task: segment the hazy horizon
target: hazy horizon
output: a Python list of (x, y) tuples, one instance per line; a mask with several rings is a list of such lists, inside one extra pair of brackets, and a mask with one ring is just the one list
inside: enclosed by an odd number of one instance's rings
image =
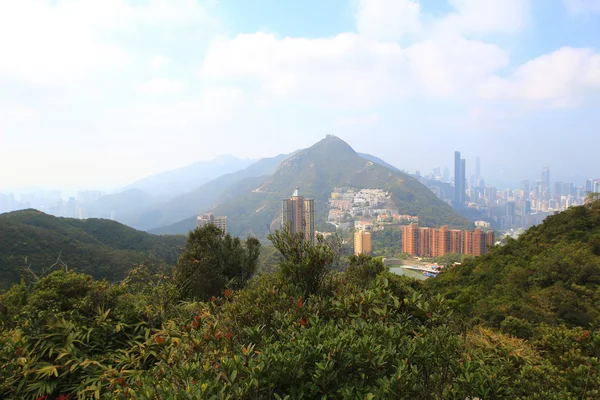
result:
[(306, 148), (331, 133), (346, 141), (358, 152), (372, 154), (405, 171), (427, 175), (436, 167), (448, 167), (452, 176), (454, 150), (462, 151), (470, 175), (478, 155), (482, 161), (482, 174), (488, 183), (538, 179), (544, 164), (552, 171), (552, 180), (573, 180), (600, 177), (596, 161), (600, 116), (600, 0), (333, 0), (325, 4), (312, 0), (300, 4), (270, 0), (248, 3), (231, 0), (43, 1), (20, 0), (0, 3), (0, 192), (26, 187), (112, 190), (144, 177), (226, 154), (241, 158), (257, 159)]

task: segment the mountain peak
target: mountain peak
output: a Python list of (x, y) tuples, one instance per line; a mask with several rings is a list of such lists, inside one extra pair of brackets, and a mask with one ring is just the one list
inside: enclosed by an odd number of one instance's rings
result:
[(336, 136), (329, 134), (327, 134), (325, 138), (316, 143), (306, 150), (313, 151), (327, 151), (330, 155), (338, 152), (342, 152), (356, 154), (356, 153), (350, 145), (343, 140)]

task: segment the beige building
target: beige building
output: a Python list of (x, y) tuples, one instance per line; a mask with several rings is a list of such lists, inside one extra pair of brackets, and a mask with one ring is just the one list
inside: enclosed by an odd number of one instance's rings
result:
[(207, 224), (212, 224), (223, 231), (227, 235), (227, 216), (219, 216), (215, 217), (210, 213), (202, 213), (197, 217), (196, 222), (196, 228), (201, 228)]
[(372, 254), (372, 247), (371, 232), (363, 231), (358, 229), (354, 234), (354, 254), (357, 255), (361, 254), (370, 255)]
[(304, 233), (305, 239), (312, 242), (314, 237), (315, 212), (314, 199), (308, 199), (299, 195), (299, 188), (296, 188), (291, 198), (282, 200), (282, 225), (288, 227), (291, 233), (295, 234), (300, 232)]

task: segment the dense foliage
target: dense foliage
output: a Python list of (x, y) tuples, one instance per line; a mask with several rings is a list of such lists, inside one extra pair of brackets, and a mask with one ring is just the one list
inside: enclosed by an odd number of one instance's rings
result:
[(248, 238), (245, 242), (224, 233), (212, 224), (209, 224), (190, 232), (185, 250), (177, 263), (176, 274), (175, 278), (182, 297), (187, 299), (206, 300), (221, 293), (226, 286), (234, 289), (241, 288), (254, 274), (257, 268), (260, 249), (260, 242), (255, 238)]
[(29, 266), (34, 273), (39, 274), (59, 258), (72, 269), (89, 274), (98, 279), (121, 280), (130, 268), (147, 260), (172, 264), (176, 262), (185, 242), (185, 236), (157, 236), (138, 231), (113, 221), (97, 219), (80, 220), (76, 219), (55, 217), (36, 210), (29, 209), (10, 213), (0, 214), (0, 289), (7, 288), (10, 284), (20, 281), (20, 267)]
[[(504, 249), (495, 249), (491, 255), (470, 261), (426, 283), (388, 273), (380, 260), (363, 255), (349, 257), (346, 272), (335, 272), (336, 250), (321, 239), (313, 247), (284, 231), (273, 234), (274, 246), (282, 252), (274, 272), (261, 274), (246, 282), (237, 281), (237, 287), (223, 286), (220, 293), (203, 302), (183, 301), (182, 287), (169, 268), (141, 267), (134, 269), (122, 283), (110, 283), (72, 272), (57, 271), (32, 285), (16, 284), (0, 298), (0, 397), (12, 399), (63, 398), (150, 399), (483, 399), (596, 399), (600, 397), (600, 334), (596, 328), (582, 324), (599, 309), (591, 301), (576, 320), (569, 320), (544, 303), (526, 302), (531, 293), (551, 281), (567, 293), (580, 287), (592, 292), (597, 274), (584, 266), (597, 261), (598, 204), (555, 217)], [(578, 243), (585, 265), (559, 274), (540, 256), (554, 247), (560, 247)], [(510, 262), (522, 262), (528, 257), (535, 271), (552, 271), (539, 273), (521, 297), (517, 291), (508, 297), (509, 286), (513, 284)], [(219, 246), (228, 239), (199, 230), (191, 235), (185, 252), (205, 254), (201, 243)], [(552, 311), (558, 314), (547, 320), (530, 320), (514, 311), (536, 306), (546, 318)], [(484, 304), (496, 300), (491, 305), (506, 313), (500, 321), (487, 317)], [(451, 286), (465, 284), (465, 297)], [(535, 247), (520, 246), (521, 241), (535, 241)], [(180, 264), (191, 258), (183, 255)], [(515, 298), (523, 302), (515, 308)], [(492, 294), (503, 295), (497, 301)]]
[(439, 275), (437, 279), (428, 282), (431, 288), (447, 297), (468, 316), (472, 316), (492, 327), (513, 326), (518, 322), (527, 327), (542, 324), (576, 326), (586, 327), (600, 323), (600, 223), (600, 200), (585, 206), (574, 207), (549, 217), (540, 225), (530, 229), (516, 240), (510, 239), (505, 246), (493, 248), (490, 254), (472, 259)]

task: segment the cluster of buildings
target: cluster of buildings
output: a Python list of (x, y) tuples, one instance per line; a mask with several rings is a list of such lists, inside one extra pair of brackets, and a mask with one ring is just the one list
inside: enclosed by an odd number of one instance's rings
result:
[(203, 213), (196, 217), (196, 228), (201, 228), (206, 225), (209, 224), (215, 225), (218, 228), (225, 234), (227, 234), (227, 216), (215, 216), (210, 213)]
[[(4, 194), (0, 192), (0, 213), (7, 212), (29, 208), (33, 208), (55, 216), (63, 217), (84, 219), (89, 217), (88, 209), (98, 200), (107, 193), (96, 190), (90, 190), (78, 191), (75, 196), (70, 197), (66, 200), (63, 199), (60, 191), (56, 190), (41, 190), (22, 193), (17, 196), (12, 193)], [(116, 219), (113, 212), (110, 219)]]
[(389, 193), (379, 189), (359, 189), (348, 187), (334, 188), (329, 200), (329, 207), (328, 222), (338, 227), (345, 229), (350, 228), (353, 222), (359, 219), (364, 221), (391, 220), (393, 216), (393, 211), (384, 207), (389, 203), (391, 196)]
[(495, 229), (508, 230), (521, 228), (526, 229), (541, 223), (548, 216), (556, 212), (562, 211), (572, 206), (583, 205), (589, 193), (600, 192), (600, 179), (587, 179), (583, 185), (576, 185), (572, 182), (552, 181), (549, 166), (544, 166), (541, 172), (539, 180), (532, 181), (526, 180), (522, 181), (519, 187), (503, 189), (492, 185), (487, 185), (481, 175), (481, 162), (479, 157), (476, 158), (474, 175), (468, 180), (466, 174), (466, 160), (462, 158), (460, 152), (456, 151), (454, 155), (454, 178), (452, 190), (445, 190), (443, 185), (436, 184), (436, 182), (447, 183), (449, 178), (447, 169), (442, 176), (440, 168), (436, 168), (429, 180), (421, 179), (441, 199), (445, 201), (458, 211), (464, 213), (477, 212), (481, 220), (491, 224)]
[[(403, 236), (402, 242), (398, 244), (398, 248), (402, 248), (404, 252), (414, 256), (435, 257), (450, 253), (468, 254), (476, 256), (486, 254), (488, 247), (494, 245), (494, 231), (484, 231), (479, 227), (474, 231), (450, 230), (447, 225), (437, 229), (419, 227), (417, 217), (405, 215), (394, 215), (395, 222), (410, 223), (402, 228)], [(315, 212), (314, 199), (305, 198), (299, 194), (299, 190), (297, 187), (291, 198), (282, 200), (282, 225), (288, 227), (293, 234), (302, 232), (307, 240), (312, 241), (315, 233), (314, 228)], [(373, 251), (373, 223), (368, 221), (355, 221), (355, 229), (353, 237), (354, 255), (365, 254), (370, 255)], [(361, 191), (341, 189), (333, 192), (342, 195), (330, 198), (330, 207), (336, 201), (350, 201), (350, 193), (353, 197)], [(372, 197), (365, 201), (376, 204), (387, 196), (382, 190), (370, 190), (365, 193)], [(346, 202), (339, 206), (346, 207)]]
[(489, 247), (494, 245), (495, 236), (493, 231), (484, 231), (480, 228), (476, 228), (475, 231), (455, 230), (450, 230), (447, 225), (437, 229), (433, 228), (419, 227), (418, 224), (413, 223), (403, 228), (403, 251), (413, 256), (428, 257), (438, 257), (450, 253), (466, 254), (476, 256), (486, 254)]

